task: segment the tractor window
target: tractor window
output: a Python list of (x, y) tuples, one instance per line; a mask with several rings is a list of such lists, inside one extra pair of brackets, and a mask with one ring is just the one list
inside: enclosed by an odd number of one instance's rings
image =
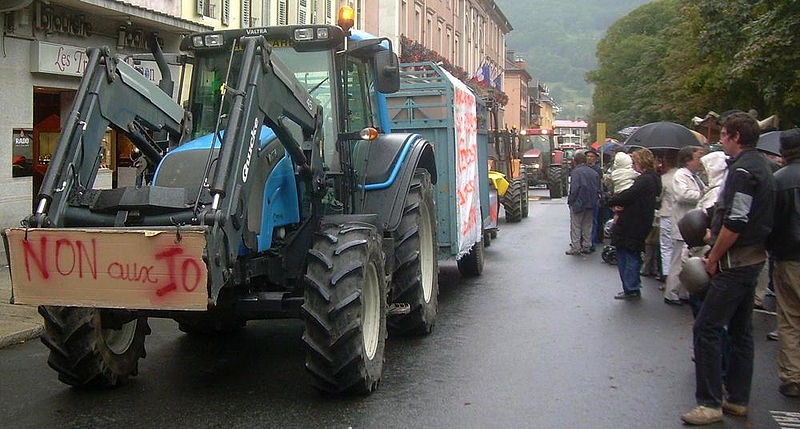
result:
[[(348, 56), (344, 79), (346, 79), (346, 90), (347, 115), (343, 129), (347, 132), (357, 132), (366, 127), (371, 126), (372, 122), (371, 118), (372, 114), (369, 100), (367, 64), (359, 58), (352, 56)], [(343, 81), (343, 89), (345, 84)]]
[[(275, 48), (272, 52), (286, 65), (287, 69), (293, 72), (294, 76), (323, 108), (323, 128), (324, 142), (334, 142), (334, 112), (331, 106), (331, 89), (330, 80), (331, 58), (328, 51), (298, 52), (288, 46), (287, 48)], [(195, 79), (193, 83), (193, 97), (191, 107), (194, 123), (194, 138), (210, 134), (214, 131), (222, 97), (222, 87), (225, 80), (229, 55), (229, 51), (220, 51), (210, 55), (199, 56), (195, 69)], [(235, 87), (238, 82), (243, 50), (235, 52), (228, 84)], [(224, 130), (227, 124), (226, 116), (230, 108), (231, 96), (226, 96), (222, 112), (223, 118), (219, 129)]]
[[(214, 133), (222, 99), (223, 87), (226, 77), (229, 56), (229, 52), (219, 52), (218, 54), (207, 56), (201, 56), (196, 59), (195, 74), (193, 82), (191, 109), (194, 123), (193, 138)], [(240, 53), (233, 57), (228, 85), (235, 86), (237, 82), (242, 59)], [(226, 97), (222, 115), (226, 115), (230, 107), (230, 97)], [(224, 129), (226, 121), (221, 122), (220, 129)]]

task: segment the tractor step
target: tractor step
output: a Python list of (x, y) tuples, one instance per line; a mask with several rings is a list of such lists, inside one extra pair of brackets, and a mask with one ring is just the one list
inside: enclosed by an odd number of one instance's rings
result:
[(407, 303), (393, 303), (388, 306), (387, 312), (387, 316), (400, 315), (409, 314), (411, 311), (411, 306)]

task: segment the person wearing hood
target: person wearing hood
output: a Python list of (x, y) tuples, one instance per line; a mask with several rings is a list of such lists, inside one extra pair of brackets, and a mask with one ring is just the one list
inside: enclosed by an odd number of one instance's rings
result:
[(702, 156), (700, 160), (706, 173), (708, 179), (708, 183), (704, 191), (703, 195), (697, 203), (696, 207), (708, 211), (714, 206), (720, 194), (721, 186), (725, 179), (727, 172), (726, 155), (721, 151), (715, 151)]

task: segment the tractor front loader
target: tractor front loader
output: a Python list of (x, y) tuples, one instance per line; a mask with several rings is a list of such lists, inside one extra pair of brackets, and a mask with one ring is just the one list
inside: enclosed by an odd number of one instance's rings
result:
[[(138, 372), (138, 359), (144, 356), (148, 317), (173, 318), (186, 333), (211, 334), (242, 328), (248, 320), (299, 317), (305, 321), (306, 365), (318, 390), (336, 393), (368, 393), (376, 387), (382, 374), (387, 326), (394, 332), (408, 334), (431, 332), (438, 309), (438, 292), (433, 187), (437, 176), (432, 145), (417, 135), (390, 133), (383, 94), (398, 90), (398, 61), (388, 41), (355, 31), (345, 18), (337, 25), (264, 27), (191, 34), (180, 45), (193, 66), (186, 110), (163, 91), (104, 49), (90, 49), (88, 67), (38, 197), (38, 207), (19, 227), (3, 233), (10, 260), (14, 303), (38, 305), (46, 324), (42, 340), (50, 349), (49, 363), (63, 382), (78, 387), (119, 385)], [(103, 190), (92, 188), (100, 159), (100, 141), (108, 126), (129, 137), (143, 155), (142, 186)]]

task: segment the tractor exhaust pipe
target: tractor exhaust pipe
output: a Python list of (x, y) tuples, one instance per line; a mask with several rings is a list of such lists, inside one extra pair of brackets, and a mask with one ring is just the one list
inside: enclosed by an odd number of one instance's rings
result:
[(149, 38), (149, 46), (151, 51), (160, 71), (162, 78), (159, 83), (159, 88), (171, 97), (173, 96), (174, 82), (171, 76), (171, 72), (158, 41), (158, 33), (152, 31)]

